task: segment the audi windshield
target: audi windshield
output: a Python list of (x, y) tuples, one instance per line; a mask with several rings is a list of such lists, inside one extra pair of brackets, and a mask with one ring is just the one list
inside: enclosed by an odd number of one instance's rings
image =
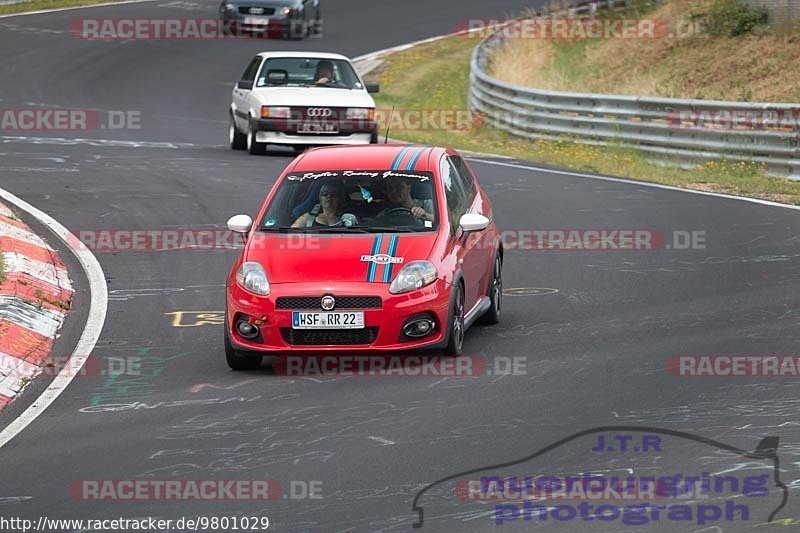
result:
[(346, 60), (308, 57), (277, 57), (268, 59), (262, 66), (256, 81), (256, 87), (288, 86), (301, 87), (319, 87), (349, 89), (360, 89), (364, 88), (350, 63)]

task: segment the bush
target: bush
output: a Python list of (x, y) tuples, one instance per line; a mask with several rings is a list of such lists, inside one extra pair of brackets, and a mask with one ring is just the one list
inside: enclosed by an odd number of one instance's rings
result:
[(762, 7), (754, 8), (738, 0), (716, 0), (711, 6), (707, 15), (707, 32), (711, 35), (717, 37), (733, 37), (751, 32), (755, 29), (767, 25), (768, 13), (766, 9)]

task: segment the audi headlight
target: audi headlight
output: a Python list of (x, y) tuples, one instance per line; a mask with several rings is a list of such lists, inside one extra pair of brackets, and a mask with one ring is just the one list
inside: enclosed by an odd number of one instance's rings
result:
[(266, 273), (261, 264), (257, 262), (244, 262), (239, 268), (237, 272), (236, 279), (238, 285), (248, 291), (256, 294), (265, 296), (269, 294), (270, 288)]
[(268, 118), (290, 118), (291, 113), (291, 109), (289, 107), (263, 106), (261, 106), (261, 118), (265, 119)]
[(371, 108), (348, 108), (346, 112), (346, 119), (353, 120), (370, 120), (374, 119), (375, 114), (375, 110)]
[(402, 268), (390, 285), (389, 292), (393, 294), (397, 294), (412, 291), (423, 287), (434, 282), (437, 278), (437, 271), (434, 265), (427, 261), (413, 261)]
[(236, 6), (232, 4), (228, 3), (223, 3), (220, 7), (220, 11), (224, 13), (234, 13), (236, 10)]
[(288, 7), (283, 7), (280, 11), (283, 15), (291, 17), (295, 12), (294, 8)]

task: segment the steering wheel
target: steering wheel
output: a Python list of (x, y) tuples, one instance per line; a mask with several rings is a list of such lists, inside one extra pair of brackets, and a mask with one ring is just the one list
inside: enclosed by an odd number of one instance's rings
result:
[(410, 218), (414, 221), (415, 225), (421, 225), (423, 221), (413, 216), (410, 208), (404, 207), (391, 207), (385, 209), (380, 212), (374, 217), (373, 222), (380, 219), (389, 217), (396, 214), (401, 214), (405, 215)]
[(412, 213), (410, 208), (404, 207), (394, 207), (392, 208), (387, 208), (378, 213), (375, 218), (378, 218), (391, 215), (395, 213), (402, 212), (407, 215), (413, 217)]

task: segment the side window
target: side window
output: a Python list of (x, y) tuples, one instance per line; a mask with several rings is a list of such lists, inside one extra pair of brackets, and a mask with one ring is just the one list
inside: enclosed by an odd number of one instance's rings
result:
[(458, 177), (461, 183), (467, 198), (467, 205), (470, 206), (474, 200), (476, 195), (476, 189), (474, 177), (469, 170), (464, 161), (461, 157), (452, 157), (451, 160), (458, 173)]
[(254, 81), (256, 77), (257, 72), (262, 60), (261, 56), (256, 56), (251, 62), (248, 66), (243, 74), (241, 79), (244, 81)]
[(440, 164), (440, 176), (444, 185), (448, 211), (451, 224), (451, 228), (454, 232), (457, 227), (461, 216), (465, 213), (471, 202), (467, 203), (467, 196), (464, 190), (462, 181), (459, 177), (456, 169), (450, 161), (448, 157), (442, 157)]

